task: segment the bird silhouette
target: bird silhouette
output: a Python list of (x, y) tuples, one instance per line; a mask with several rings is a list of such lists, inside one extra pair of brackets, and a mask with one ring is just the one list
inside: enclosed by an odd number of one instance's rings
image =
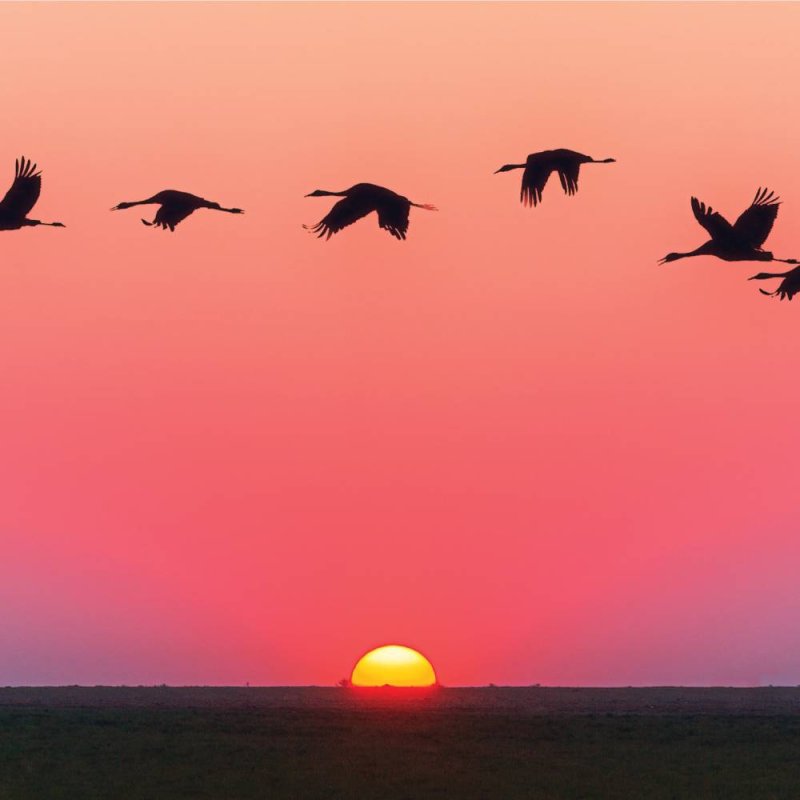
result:
[(800, 266), (783, 273), (758, 273), (747, 280), (763, 280), (773, 278), (784, 278), (775, 291), (770, 292), (763, 289), (759, 289), (760, 293), (770, 296), (779, 296), (782, 301), (785, 298), (791, 301), (794, 295), (800, 292)]
[(15, 179), (2, 201), (0, 201), (0, 230), (15, 230), (23, 227), (43, 225), (58, 227), (66, 227), (60, 222), (45, 222), (27, 218), (27, 214), (32, 210), (39, 197), (41, 189), (41, 173), (36, 171), (37, 165), (23, 157), (15, 161)]
[(416, 203), (386, 188), (368, 183), (359, 183), (343, 191), (337, 192), (317, 189), (305, 197), (335, 196), (345, 198), (334, 204), (329, 213), (316, 225), (303, 227), (316, 234), (318, 238), (328, 239), (334, 234), (374, 211), (378, 213), (378, 226), (399, 240), (406, 239), (409, 222), (410, 206), (432, 211), (439, 210), (433, 205)]
[(527, 155), (526, 164), (507, 164), (496, 170), (495, 174), (516, 169), (524, 169), (521, 186), (520, 199), (523, 205), (535, 206), (542, 201), (542, 192), (552, 172), (557, 170), (563, 191), (568, 195), (577, 193), (580, 165), (586, 163), (613, 163), (617, 159), (611, 158), (597, 160), (589, 156), (567, 149), (555, 149)]
[(161, 205), (153, 221), (141, 220), (143, 224), (173, 231), (178, 224), (198, 209), (205, 208), (222, 211), (234, 214), (243, 214), (244, 210), (237, 208), (225, 208), (216, 203), (186, 192), (171, 190), (164, 190), (145, 200), (126, 202), (122, 202), (111, 209), (112, 211), (126, 209), (137, 205), (154, 204)]
[(683, 253), (670, 253), (659, 261), (660, 265), (683, 258), (701, 255), (709, 255), (728, 261), (780, 261), (786, 263), (800, 263), (794, 259), (781, 259), (774, 257), (773, 253), (761, 249), (773, 226), (780, 204), (780, 198), (774, 196), (774, 192), (759, 188), (752, 203), (732, 225), (720, 214), (694, 197), (691, 198), (691, 207), (696, 219), (712, 238), (691, 252)]

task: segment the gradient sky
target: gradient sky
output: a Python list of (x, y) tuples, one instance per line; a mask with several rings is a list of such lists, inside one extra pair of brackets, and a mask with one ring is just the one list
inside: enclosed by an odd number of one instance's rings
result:
[[(0, 683), (334, 684), (371, 647), (394, 641), (421, 648), (445, 684), (743, 684), (800, 682), (797, 500), (800, 306), (762, 297), (745, 278), (760, 267), (701, 258), (658, 267), (657, 258), (705, 241), (688, 205), (693, 193), (734, 219), (764, 184), (785, 198), (768, 246), (779, 255), (800, 257), (800, 162), (797, 155), (800, 4), (31, 4), (0, 5), (3, 121), (0, 184), (11, 184), (15, 156), (25, 153), (43, 168), (43, 193), (34, 215), (69, 225), (0, 234), (0, 448)], [(409, 240), (397, 243), (370, 218), (324, 244), (301, 229), (325, 215), (331, 200), (303, 196), (316, 188), (341, 189), (370, 180), (442, 209), (438, 214), (412, 209)], [(553, 178), (535, 211), (518, 203), (520, 173), (492, 174), (497, 167), (550, 147), (570, 147), (618, 163), (583, 167), (579, 194), (567, 199)], [(248, 211), (243, 217), (199, 211), (171, 234), (142, 227), (137, 209), (111, 214), (109, 207), (165, 188), (185, 189)]]

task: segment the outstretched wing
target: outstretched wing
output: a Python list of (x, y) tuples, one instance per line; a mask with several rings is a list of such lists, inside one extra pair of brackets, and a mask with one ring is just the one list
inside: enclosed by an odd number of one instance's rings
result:
[(744, 243), (754, 247), (761, 247), (766, 240), (772, 228), (777, 215), (780, 203), (780, 197), (774, 197), (774, 193), (765, 188), (759, 189), (750, 207), (741, 214), (734, 224), (733, 229), (737, 237)]
[(315, 226), (303, 226), (317, 234), (318, 238), (325, 237), (326, 240), (339, 231), (361, 219), (375, 209), (373, 204), (364, 202), (363, 198), (346, 197), (335, 204), (328, 214)]
[(39, 197), (41, 189), (41, 173), (35, 171), (37, 166), (23, 157), (16, 160), (15, 180), (3, 199), (0, 203), (0, 211), (4, 214), (22, 219), (31, 211)]
[(557, 162), (556, 166), (563, 190), (568, 195), (572, 195), (576, 193), (578, 188), (578, 181), (580, 166), (580, 162), (573, 159), (562, 159)]
[(190, 215), (195, 209), (194, 204), (175, 202), (163, 203), (157, 212), (154, 220), (151, 224), (166, 230), (168, 227), (172, 232), (176, 226)]
[(800, 272), (796, 269), (790, 272), (780, 284), (775, 292), (783, 301), (784, 297), (790, 301), (800, 290)]
[(723, 240), (730, 239), (733, 233), (733, 229), (729, 222), (718, 212), (716, 212), (710, 207), (699, 201), (696, 197), (691, 197), (691, 206), (695, 217), (699, 224), (706, 229), (713, 240)]
[(528, 158), (523, 172), (520, 199), (524, 206), (535, 206), (542, 200), (542, 192), (554, 167), (551, 160), (535, 155)]
[(409, 201), (401, 197), (389, 197), (381, 201), (378, 211), (379, 227), (391, 233), (391, 235), (400, 240), (405, 240), (408, 228), (410, 205)]

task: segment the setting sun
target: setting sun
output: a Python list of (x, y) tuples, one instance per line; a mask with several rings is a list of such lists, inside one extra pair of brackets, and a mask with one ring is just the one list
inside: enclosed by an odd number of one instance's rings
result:
[(386, 645), (369, 651), (356, 663), (351, 676), (351, 685), (359, 687), (392, 686), (399, 687), (425, 687), (434, 685), (438, 682), (433, 667), (426, 657), (417, 651), (408, 647), (399, 645)]

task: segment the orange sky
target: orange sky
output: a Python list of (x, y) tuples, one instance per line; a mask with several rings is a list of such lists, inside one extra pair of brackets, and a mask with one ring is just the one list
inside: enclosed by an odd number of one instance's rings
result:
[[(334, 683), (371, 646), (397, 640), (427, 653), (442, 683), (797, 683), (800, 678), (796, 530), (798, 305), (765, 299), (744, 278), (761, 268), (700, 258), (658, 268), (657, 258), (705, 241), (688, 205), (693, 193), (734, 219), (764, 184), (785, 199), (768, 245), (777, 255), (800, 257), (800, 174), (797, 147), (800, 6), (793, 4), (78, 4), (17, 3), (0, 5), (3, 124), (0, 182), (11, 183), (15, 156), (30, 155), (43, 169), (43, 193), (33, 216), (69, 225), (3, 233), (0, 272), (0, 469), (0, 609), (0, 683)], [(301, 229), (325, 215), (331, 200), (302, 197), (316, 188), (340, 190), (360, 181), (374, 181), (441, 210), (436, 214), (412, 209), (409, 240), (397, 243), (369, 218), (323, 244)], [(497, 167), (550, 147), (569, 147), (618, 163), (583, 167), (579, 194), (567, 199), (554, 179), (535, 211), (518, 204), (520, 172), (493, 175)], [(180, 188), (247, 211), (242, 218), (200, 210), (171, 234), (142, 227), (137, 209), (109, 214), (112, 204)]]

